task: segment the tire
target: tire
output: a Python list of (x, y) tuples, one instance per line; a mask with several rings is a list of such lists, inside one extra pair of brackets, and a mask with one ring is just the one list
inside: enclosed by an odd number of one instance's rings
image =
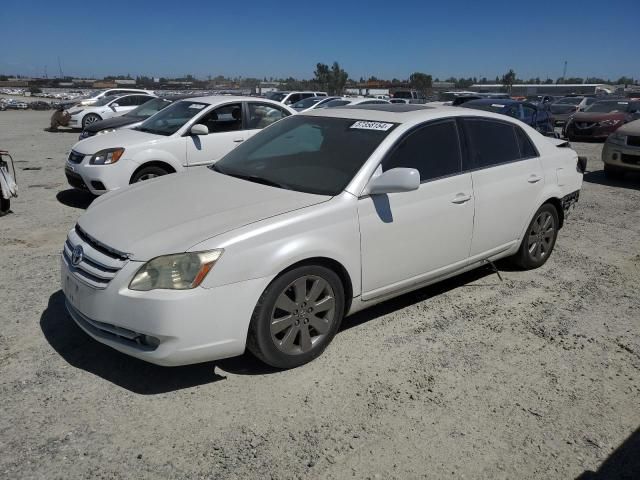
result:
[(612, 165), (604, 164), (604, 174), (606, 178), (611, 179), (620, 179), (624, 177), (624, 171), (621, 169)]
[(559, 223), (559, 216), (555, 206), (547, 202), (539, 208), (526, 230), (519, 249), (513, 259), (516, 265), (525, 270), (537, 268), (545, 264), (552, 252), (557, 238)]
[(338, 275), (333, 271), (325, 267), (316, 265), (304, 265), (285, 272), (273, 280), (261, 296), (255, 308), (251, 319), (247, 341), (247, 348), (257, 357), (270, 366), (283, 369), (294, 368), (307, 363), (319, 356), (333, 339), (340, 326), (344, 313), (344, 287)]
[(169, 174), (170, 172), (163, 168), (159, 166), (152, 166), (154, 165), (144, 167), (137, 171), (132, 177), (130, 182), (131, 184), (151, 179), (157, 177)]
[(9, 213), (10, 209), (10, 200), (4, 198), (0, 193), (0, 216), (3, 216)]
[(99, 115), (92, 113), (91, 113), (84, 116), (82, 122), (82, 128), (84, 129), (89, 125), (93, 123), (95, 123), (102, 120), (102, 119)]

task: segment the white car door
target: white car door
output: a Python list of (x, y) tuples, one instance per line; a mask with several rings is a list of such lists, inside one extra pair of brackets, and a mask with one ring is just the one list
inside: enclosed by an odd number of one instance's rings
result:
[(525, 132), (519, 127), (510, 123), (497, 120), (474, 118), (468, 118), (463, 121), (468, 144), (470, 165), (476, 202), (471, 256), (496, 253), (507, 249), (519, 241), (519, 236), (532, 217), (537, 201), (544, 186), (543, 170), (537, 150)]
[(257, 101), (255, 102), (247, 102), (247, 110), (246, 133), (248, 138), (266, 127), (291, 114), (283, 108), (280, 108), (272, 104), (264, 103)]
[(218, 107), (205, 114), (194, 123), (206, 125), (210, 134), (198, 136), (193, 135), (187, 136), (186, 156), (188, 166), (207, 165), (217, 161), (247, 138), (246, 131), (243, 127), (242, 102), (235, 102)]
[(404, 136), (382, 162), (381, 167), (382, 171), (400, 167), (415, 168), (420, 172), (421, 184), (417, 191), (369, 196), (359, 199), (358, 208), (361, 233), (361, 243), (363, 299), (367, 300), (431, 278), (435, 278), (466, 264), (471, 244), (474, 212), (474, 199), (470, 172), (462, 172), (462, 158), (457, 125), (454, 120), (448, 119), (423, 125)]

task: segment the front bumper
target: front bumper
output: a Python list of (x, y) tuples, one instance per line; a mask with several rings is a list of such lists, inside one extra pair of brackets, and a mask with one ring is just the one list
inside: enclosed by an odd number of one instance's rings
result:
[(249, 323), (254, 307), (271, 278), (255, 279), (208, 289), (200, 287), (190, 290), (156, 290), (145, 292), (129, 290), (128, 283), (140, 266), (141, 262), (128, 261), (104, 289), (96, 289), (83, 282), (63, 255), (61, 261), (61, 281), (69, 314), (81, 329), (94, 339), (123, 353), (148, 362), (164, 366), (175, 366), (215, 360), (239, 355), (244, 352)]
[(127, 159), (121, 159), (116, 164), (110, 165), (91, 165), (90, 162), (91, 155), (84, 155), (80, 154), (81, 160), (74, 162), (68, 159), (65, 165), (65, 174), (70, 185), (75, 188), (89, 191), (95, 195), (101, 195), (109, 191), (114, 190), (129, 185), (130, 178), (139, 165), (132, 161)]
[(640, 171), (640, 147), (631, 147), (624, 145), (619, 145), (606, 142), (604, 145), (602, 152), (602, 159), (603, 163), (622, 169), (626, 169), (636, 171)]
[(82, 120), (81, 116), (72, 116), (69, 121), (68, 127), (75, 128), (82, 128)]
[(611, 126), (600, 126), (596, 125), (589, 128), (577, 128), (573, 122), (569, 122), (564, 129), (565, 133), (565, 136), (570, 139), (583, 140), (604, 140), (621, 125)]

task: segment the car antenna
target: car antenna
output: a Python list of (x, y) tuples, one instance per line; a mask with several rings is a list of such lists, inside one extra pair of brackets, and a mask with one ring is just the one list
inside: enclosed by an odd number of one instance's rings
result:
[(487, 258), (488, 259), (484, 259), (484, 262), (490, 265), (492, 269), (497, 275), (501, 282), (503, 281), (503, 279), (498, 269), (493, 261)]

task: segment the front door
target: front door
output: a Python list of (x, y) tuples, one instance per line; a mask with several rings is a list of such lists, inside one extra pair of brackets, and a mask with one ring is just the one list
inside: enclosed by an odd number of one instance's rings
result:
[(209, 131), (208, 135), (187, 135), (186, 153), (188, 166), (206, 165), (214, 163), (246, 139), (246, 132), (243, 126), (242, 103), (238, 102), (224, 105), (216, 108), (206, 113), (194, 123), (206, 125)]
[(361, 238), (363, 300), (371, 299), (443, 275), (464, 265), (469, 255), (473, 228), (474, 198), (470, 173), (462, 173), (461, 151), (457, 126), (455, 120), (445, 120), (425, 124), (408, 133), (382, 162), (380, 169), (384, 171), (397, 167), (414, 168), (420, 172), (421, 184), (417, 191), (368, 196), (360, 199), (358, 204)]

